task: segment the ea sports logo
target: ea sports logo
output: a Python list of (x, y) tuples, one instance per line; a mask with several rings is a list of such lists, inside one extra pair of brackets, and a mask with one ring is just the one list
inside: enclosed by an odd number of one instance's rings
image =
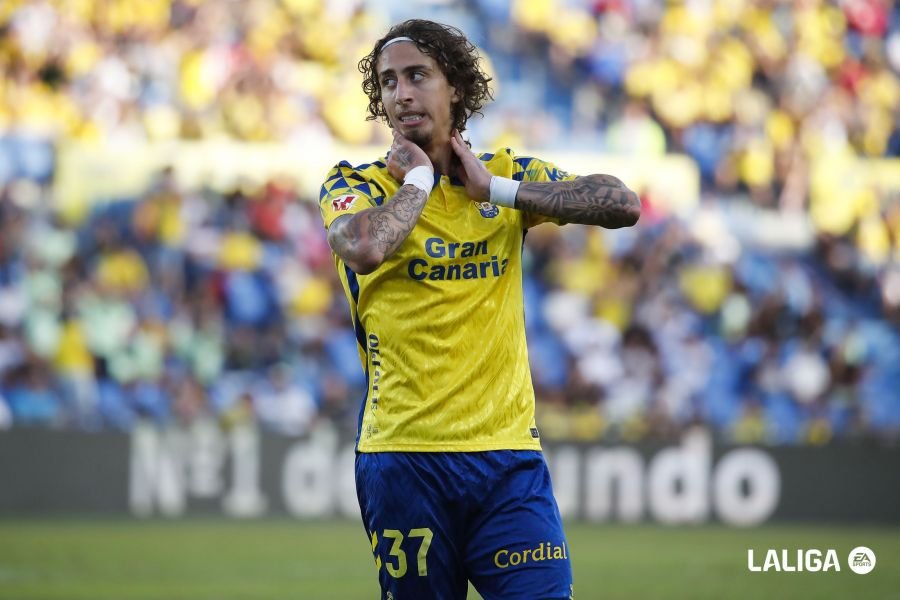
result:
[(864, 546), (854, 547), (849, 554), (848, 559), (848, 563), (851, 570), (858, 574), (867, 574), (875, 568), (876, 562), (876, 558), (874, 552), (869, 548)]

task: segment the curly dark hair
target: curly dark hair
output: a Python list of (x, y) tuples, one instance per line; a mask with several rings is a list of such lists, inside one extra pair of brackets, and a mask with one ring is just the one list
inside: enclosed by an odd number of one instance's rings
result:
[(489, 84), (491, 80), (481, 68), (478, 51), (457, 28), (427, 20), (411, 19), (392, 27), (385, 37), (377, 41), (372, 51), (358, 63), (358, 67), (364, 78), (362, 87), (369, 99), (367, 120), (374, 120), (380, 117), (390, 126), (381, 97), (381, 88), (377, 72), (377, 63), (384, 45), (388, 40), (405, 36), (414, 40), (419, 50), (434, 59), (448, 81), (459, 93), (462, 100), (452, 106), (453, 127), (461, 132), (465, 130), (467, 120), (473, 113), (481, 114), (481, 109), (487, 100), (494, 99)]

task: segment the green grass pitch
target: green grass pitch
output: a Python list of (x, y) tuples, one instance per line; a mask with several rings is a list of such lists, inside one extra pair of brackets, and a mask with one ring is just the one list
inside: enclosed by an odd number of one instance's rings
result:
[[(83, 519), (7, 520), (0, 521), (0, 598), (7, 600), (226, 600), (233, 599), (374, 600), (378, 597), (373, 560), (360, 524), (347, 521), (309, 522), (282, 520), (239, 521), (194, 519), (180, 521)], [(655, 525), (590, 525), (568, 522), (567, 529), (574, 569), (576, 598), (580, 600), (627, 599), (824, 599), (863, 598), (867, 600), (900, 598), (900, 528), (772, 525), (748, 530), (713, 526), (668, 528)], [(747, 568), (747, 548), (764, 557), (767, 548), (837, 549), (841, 566), (840, 573), (750, 573)], [(878, 558), (875, 570), (867, 575), (856, 575), (846, 566), (847, 553), (858, 544), (872, 548)], [(480, 598), (472, 591), (469, 599)]]

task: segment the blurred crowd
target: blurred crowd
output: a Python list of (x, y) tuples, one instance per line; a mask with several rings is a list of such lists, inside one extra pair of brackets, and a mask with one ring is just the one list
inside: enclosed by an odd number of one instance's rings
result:
[(274, 181), (251, 194), (240, 190), (224, 195), (208, 190), (183, 192), (167, 169), (141, 199), (100, 205), (76, 228), (61, 222), (39, 197), (28, 200), (29, 209), (22, 209), (22, 195), (41, 195), (38, 188), (12, 187), (0, 199), (2, 231), (0, 260), (0, 370), (3, 376), (2, 394), (13, 423), (129, 430), (142, 417), (160, 424), (189, 423), (198, 417), (213, 416), (227, 425), (255, 419), (274, 430), (289, 434), (303, 434), (316, 419), (333, 418), (339, 422), (361, 396), (363, 378), (353, 335), (346, 327), (347, 313), (315, 203), (299, 201), (289, 181)]
[[(476, 148), (562, 148), (645, 157), (685, 153), (699, 165), (703, 198), (690, 214), (670, 215), (645, 191), (643, 217), (637, 229), (614, 232), (543, 225), (527, 237), (525, 290), (532, 365), (544, 437), (630, 439), (673, 437), (690, 425), (703, 422), (728, 441), (818, 444), (845, 437), (900, 437), (900, 197), (875, 170), (852, 169), (900, 157), (900, 9), (885, 0), (819, 1), (473, 0), (429, 3), (426, 16), (460, 26), (484, 52), (497, 97), (468, 131)], [(139, 418), (167, 425), (212, 415), (226, 425), (254, 419), (270, 430), (299, 435), (323, 422), (354, 431), (364, 380), (346, 307), (313, 198), (301, 198), (291, 177), (223, 191), (183, 188), (168, 168), (139, 197), (94, 205), (83, 220), (65, 221), (54, 210), (55, 148), (62, 142), (228, 139), (314, 145), (321, 142), (384, 143), (386, 128), (366, 120), (356, 63), (393, 21), (423, 14), (423, 7), (400, 1), (245, 0), (7, 0), (0, 7), (0, 424), (129, 430)]]
[[(709, 425), (725, 439), (747, 443), (825, 443), (835, 439), (870, 437), (897, 438), (900, 425), (900, 407), (895, 390), (900, 383), (900, 305), (895, 301), (900, 281), (895, 270), (887, 291), (871, 276), (851, 268), (853, 282), (833, 254), (852, 253), (851, 245), (819, 237), (812, 252), (770, 251), (741, 236), (740, 220), (766, 218), (712, 204), (700, 208), (691, 224), (675, 219), (645, 220), (634, 231), (606, 233), (586, 228), (540, 229), (528, 237), (531, 272), (526, 284), (531, 356), (543, 429), (549, 437), (588, 439), (608, 437), (630, 440), (675, 438), (691, 424)], [(880, 293), (893, 294), (893, 305)]]

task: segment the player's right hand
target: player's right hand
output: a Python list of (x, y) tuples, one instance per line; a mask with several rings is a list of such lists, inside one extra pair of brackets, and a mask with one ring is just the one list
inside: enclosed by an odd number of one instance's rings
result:
[(400, 182), (403, 182), (406, 175), (411, 169), (420, 166), (425, 166), (432, 167), (431, 161), (423, 149), (403, 136), (395, 130), (393, 132), (393, 142), (387, 157), (387, 168), (389, 173)]

